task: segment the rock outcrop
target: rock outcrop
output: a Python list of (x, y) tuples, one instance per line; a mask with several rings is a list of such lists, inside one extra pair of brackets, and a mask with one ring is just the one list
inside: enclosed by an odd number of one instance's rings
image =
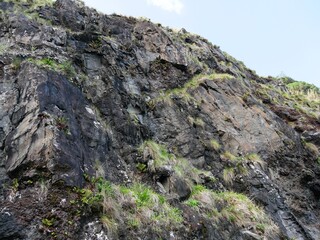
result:
[(261, 77), (208, 41), (183, 29), (178, 32), (146, 20), (116, 15), (104, 15), (78, 1), (67, 0), (47, 1), (42, 0), (20, 1), (9, 0), (0, 2), (0, 226), (0, 239), (247, 239), (320, 239), (320, 91), (316, 87), (286, 78)]

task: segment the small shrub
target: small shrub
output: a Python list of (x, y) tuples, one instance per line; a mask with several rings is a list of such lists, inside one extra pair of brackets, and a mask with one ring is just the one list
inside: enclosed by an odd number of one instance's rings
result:
[(68, 120), (67, 118), (62, 116), (63, 117), (58, 117), (55, 119), (57, 128), (60, 130), (65, 132), (66, 133), (70, 132), (69, 131)]

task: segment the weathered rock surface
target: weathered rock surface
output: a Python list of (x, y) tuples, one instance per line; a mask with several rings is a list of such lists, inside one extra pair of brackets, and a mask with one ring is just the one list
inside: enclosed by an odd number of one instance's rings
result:
[[(22, 3), (11, 1), (0, 2), (0, 98), (0, 239), (241, 239), (320, 239), (320, 125), (319, 100), (305, 104), (312, 114), (293, 107), (294, 99), (280, 95), (286, 86), (277, 86), (277, 80), (259, 76), (206, 40), (182, 30), (178, 32), (147, 21), (115, 15), (107, 16), (86, 7), (79, 1), (58, 0), (52, 5), (34, 5), (40, 1)], [(80, 209), (74, 202), (83, 201), (80, 189), (93, 190), (93, 185), (88, 180), (88, 176), (102, 176), (114, 184), (129, 185), (133, 182), (143, 182), (165, 196), (169, 203), (182, 211), (183, 220), (178, 228), (154, 230), (153, 226), (137, 227), (118, 219), (118, 232), (99, 221), (100, 213)], [(196, 183), (216, 192), (233, 191), (244, 194), (261, 206), (275, 224), (274, 232), (264, 230), (267, 226), (248, 226), (234, 224), (232, 219), (213, 218), (186, 204)], [(141, 145), (149, 139), (166, 147), (170, 161), (158, 166), (154, 151), (141, 153)], [(226, 169), (232, 170), (229, 180), (225, 177)], [(217, 202), (217, 211), (221, 210), (223, 204)], [(209, 199), (197, 199), (210, 204)]]

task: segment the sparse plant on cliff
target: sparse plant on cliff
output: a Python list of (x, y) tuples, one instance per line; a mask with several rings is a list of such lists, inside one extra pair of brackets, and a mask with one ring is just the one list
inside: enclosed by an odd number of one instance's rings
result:
[(89, 44), (90, 47), (94, 49), (99, 49), (102, 45), (102, 38), (99, 37), (99, 38), (92, 40)]
[(12, 190), (14, 191), (18, 191), (19, 187), (19, 182), (17, 178), (14, 178), (12, 181)]
[(224, 169), (223, 172), (223, 178), (226, 183), (231, 183), (233, 180), (235, 176), (235, 168), (233, 167), (228, 167)]
[(211, 139), (209, 143), (209, 146), (213, 148), (213, 149), (217, 151), (221, 149), (221, 146), (219, 142), (215, 139)]
[(57, 128), (67, 134), (71, 133), (69, 132), (68, 119), (66, 117), (62, 116), (58, 117), (55, 120)]
[(195, 99), (190, 95), (190, 91), (191, 91), (197, 88), (200, 84), (206, 80), (214, 80), (216, 81), (232, 79), (234, 78), (233, 76), (228, 74), (213, 73), (209, 75), (201, 74), (194, 76), (192, 79), (185, 83), (183, 87), (167, 90), (166, 92), (162, 93), (157, 97), (149, 101), (149, 106), (155, 107), (157, 103), (162, 102), (166, 102), (171, 104), (175, 95), (176, 96), (185, 100), (185, 102), (190, 102), (197, 103), (196, 99)]
[(199, 206), (199, 201), (194, 199), (189, 199), (185, 202), (186, 204), (187, 205), (191, 207), (196, 208)]
[(192, 125), (196, 126), (201, 127), (203, 128), (205, 125), (204, 121), (200, 118), (194, 118), (190, 116), (188, 116), (188, 119), (187, 117), (189, 123)]
[(227, 151), (221, 155), (220, 156), (222, 160), (227, 161), (230, 166), (229, 166), (223, 170), (223, 172), (222, 176), (225, 182), (229, 184), (233, 182), (232, 181), (236, 176), (240, 174), (244, 176), (248, 175), (249, 168), (248, 167), (248, 163), (259, 163), (261, 167), (264, 167), (265, 163), (258, 154), (254, 153), (251, 153), (246, 155), (242, 157), (237, 157), (230, 153), (230, 152)]
[(96, 160), (94, 166), (96, 173), (95, 175), (97, 179), (98, 178), (100, 177), (104, 178), (106, 174), (105, 173), (104, 167), (102, 162), (98, 160)]
[(143, 163), (138, 163), (137, 162), (136, 167), (140, 172), (146, 172), (147, 170), (147, 165)]
[(305, 147), (316, 157), (318, 157), (320, 154), (320, 153), (316, 145), (310, 142), (304, 142)]
[(101, 216), (100, 220), (105, 228), (106, 228), (107, 232), (109, 236), (110, 237), (115, 236), (117, 234), (118, 226), (118, 225), (115, 220), (111, 218), (106, 215), (102, 215), (104, 216)]
[(45, 218), (43, 220), (42, 218), (42, 223), (44, 226), (49, 227), (53, 226), (56, 220), (55, 218), (49, 218), (51, 219)]
[(40, 180), (38, 186), (39, 184), (38, 200), (40, 201), (44, 201), (46, 198), (48, 193), (49, 187), (49, 183), (44, 180)]
[(146, 141), (140, 146), (139, 150), (145, 160), (149, 160), (148, 163), (148, 169), (153, 172), (164, 165), (170, 165), (174, 157), (174, 155), (169, 153), (168, 152), (165, 147), (153, 141), (149, 140), (147, 141)]
[(233, 154), (228, 151), (225, 152), (219, 156), (224, 160), (236, 161), (237, 159), (237, 157), (233, 155)]
[(4, 54), (9, 48), (8, 44), (4, 43), (0, 43), (0, 54)]

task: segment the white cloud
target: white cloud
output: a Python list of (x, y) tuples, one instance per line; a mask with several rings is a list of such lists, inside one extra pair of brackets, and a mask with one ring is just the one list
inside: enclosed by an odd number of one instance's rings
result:
[(150, 4), (161, 8), (167, 11), (171, 11), (180, 14), (184, 6), (182, 2), (179, 0), (147, 0), (148, 4)]

